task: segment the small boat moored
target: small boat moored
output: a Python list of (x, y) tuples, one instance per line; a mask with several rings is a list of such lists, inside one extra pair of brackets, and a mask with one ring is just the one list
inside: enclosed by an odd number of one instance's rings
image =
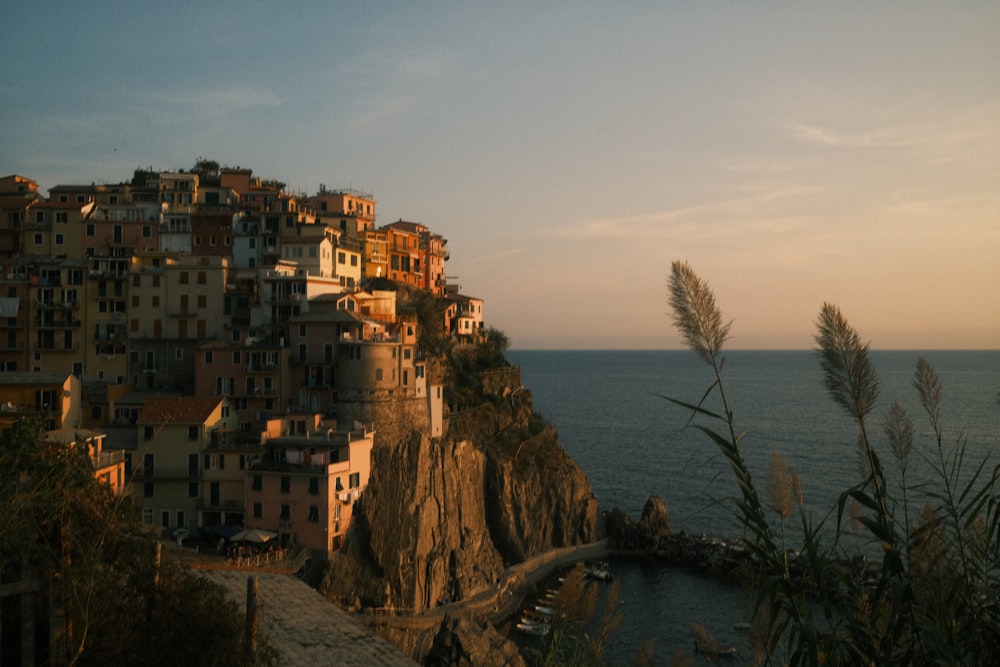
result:
[(610, 581), (613, 579), (613, 575), (607, 562), (602, 561), (597, 563), (591, 564), (585, 567), (585, 574), (588, 578), (599, 581)]

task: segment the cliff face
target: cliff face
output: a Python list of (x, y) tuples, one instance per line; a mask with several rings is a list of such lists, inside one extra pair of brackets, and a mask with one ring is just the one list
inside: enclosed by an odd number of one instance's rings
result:
[(554, 429), (547, 428), (538, 434), (493, 450), (487, 460), (485, 486), (489, 525), (494, 543), (508, 563), (515, 563), (542, 552), (570, 545), (595, 541), (598, 509), (588, 478), (558, 443)]
[(448, 600), (458, 601), (493, 587), (505, 566), (550, 549), (595, 540), (597, 505), (585, 474), (562, 450), (551, 427), (546, 426), (530, 409), (530, 395), (522, 391), (516, 396), (488, 403), (453, 421), (448, 437), (432, 439), (416, 431), (402, 442), (377, 444), (373, 454), (372, 480), (356, 509), (345, 546), (331, 561), (324, 588), (327, 594), (351, 604), (422, 611)]

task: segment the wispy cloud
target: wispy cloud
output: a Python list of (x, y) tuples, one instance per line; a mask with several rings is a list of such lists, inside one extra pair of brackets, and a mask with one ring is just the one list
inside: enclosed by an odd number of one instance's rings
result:
[(885, 119), (872, 116), (866, 123), (863, 113), (843, 112), (851, 116), (843, 122), (797, 122), (790, 125), (790, 134), (800, 142), (834, 148), (881, 148), (912, 152), (926, 162), (941, 163), (959, 160), (971, 160), (983, 155), (997, 156), (1000, 151), (1000, 98), (959, 107), (955, 106), (929, 110), (911, 109), (883, 110)]
[[(824, 192), (824, 188), (809, 186), (784, 186), (765, 188), (746, 188), (746, 192), (729, 198), (695, 204), (670, 210), (626, 216), (595, 218), (576, 225), (552, 230), (549, 234), (562, 238), (586, 239), (591, 238), (614, 239), (649, 238), (650, 234), (676, 232), (696, 225), (704, 232), (706, 224), (732, 222), (754, 218), (765, 219), (762, 209), (779, 200), (790, 200)], [(769, 218), (775, 221), (781, 217), (776, 215)]]

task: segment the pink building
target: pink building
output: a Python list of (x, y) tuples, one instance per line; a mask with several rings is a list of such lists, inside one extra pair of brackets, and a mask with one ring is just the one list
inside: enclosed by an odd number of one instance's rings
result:
[(278, 532), (281, 544), (299, 544), (327, 556), (340, 547), (351, 519), (355, 501), (361, 496), (369, 481), (374, 432), (370, 425), (346, 431), (337, 431), (336, 422), (323, 420), (319, 414), (298, 414), (270, 420), (262, 437), (263, 455), (247, 474), (246, 495), (246, 527)]

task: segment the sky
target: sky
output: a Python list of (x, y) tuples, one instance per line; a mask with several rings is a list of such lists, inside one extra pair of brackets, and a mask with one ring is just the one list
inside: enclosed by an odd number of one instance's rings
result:
[(665, 290), (672, 261), (686, 261), (711, 284), (725, 319), (732, 320), (731, 349), (809, 349), (823, 302), (835, 303), (873, 349), (1000, 349), (1000, 3), (994, 2), (453, 2), (52, 2), (25, 3), (0, 48), (0, 175), (17, 174), (37, 180), (43, 193), (55, 185), (127, 181), (138, 166), (164, 170), (190, 169), (199, 156), (285, 182), (294, 191), (353, 188), (374, 194), (378, 225), (401, 219), (423, 223), (449, 240), (446, 271), (466, 294), (484, 299), (486, 324), (504, 331), (514, 349), (672, 349), (684, 346), (673, 327)]

